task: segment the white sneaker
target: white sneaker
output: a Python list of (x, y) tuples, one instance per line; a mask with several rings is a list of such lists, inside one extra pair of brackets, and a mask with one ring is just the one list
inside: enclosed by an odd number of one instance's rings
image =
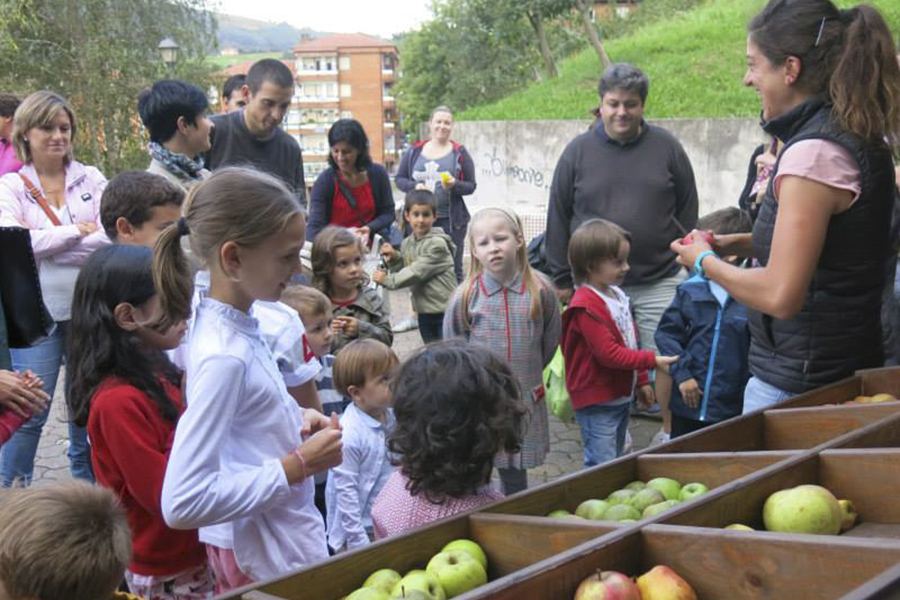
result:
[(633, 450), (633, 442), (632, 437), (630, 433), (630, 430), (626, 430), (626, 434), (623, 449), (623, 455), (630, 454)]
[(650, 446), (654, 446), (662, 444), (670, 441), (670, 434), (666, 433), (664, 429), (660, 429), (653, 437), (650, 442)]
[(401, 321), (392, 327), (392, 333), (401, 333), (411, 331), (417, 329), (418, 325), (417, 317), (415, 314)]

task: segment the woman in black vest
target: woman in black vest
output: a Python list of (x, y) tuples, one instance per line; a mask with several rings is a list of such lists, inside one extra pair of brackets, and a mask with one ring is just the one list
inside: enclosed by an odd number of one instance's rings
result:
[[(763, 129), (784, 144), (766, 191), (752, 235), (718, 236), (711, 247), (696, 236), (692, 245), (671, 244), (680, 261), (722, 285), (735, 299), (749, 306), (751, 379), (744, 395), (744, 413), (854, 374), (857, 369), (882, 365), (880, 309), (889, 241), (894, 176), (890, 149), (900, 147), (900, 72), (891, 35), (881, 15), (868, 5), (840, 11), (828, 0), (772, 0), (748, 25), (746, 85), (754, 87), (761, 98)], [(757, 257), (759, 268), (738, 269), (718, 259), (717, 254)]]

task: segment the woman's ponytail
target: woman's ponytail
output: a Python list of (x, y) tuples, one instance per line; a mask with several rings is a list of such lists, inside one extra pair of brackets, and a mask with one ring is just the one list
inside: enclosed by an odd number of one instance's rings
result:
[(829, 84), (829, 93), (834, 104), (833, 115), (839, 125), (863, 139), (876, 143), (885, 140), (895, 148), (900, 147), (900, 68), (896, 55), (897, 50), (887, 25), (879, 12), (868, 5), (859, 5), (851, 9), (841, 11), (841, 20), (845, 25), (845, 30), (842, 51), (835, 65)]

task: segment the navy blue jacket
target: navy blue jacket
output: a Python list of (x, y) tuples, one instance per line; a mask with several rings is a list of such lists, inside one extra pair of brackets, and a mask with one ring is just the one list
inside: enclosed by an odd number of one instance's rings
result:
[[(312, 189), (309, 205), (309, 213), (307, 225), (307, 240), (312, 241), (320, 231), (330, 224), (335, 193), (335, 175), (332, 167), (327, 167), (317, 178)], [(371, 186), (376, 212), (374, 219), (366, 224), (372, 233), (378, 233), (391, 225), (395, 220), (395, 210), (392, 190), (388, 173), (383, 166), (374, 163), (367, 168), (368, 179)]]
[[(712, 293), (706, 280), (698, 276), (694, 276), (679, 286), (674, 299), (661, 318), (655, 337), (659, 355), (680, 357), (670, 367), (673, 383), (669, 409), (678, 416), (714, 424), (742, 413), (744, 388), (749, 378), (748, 355), (750, 341), (746, 307), (729, 296), (723, 308)], [(687, 407), (677, 385), (693, 377), (702, 391), (701, 404), (695, 409)]]

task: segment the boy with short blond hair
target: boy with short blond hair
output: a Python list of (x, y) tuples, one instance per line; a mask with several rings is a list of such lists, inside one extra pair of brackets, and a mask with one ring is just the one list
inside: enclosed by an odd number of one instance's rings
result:
[(353, 403), (345, 411), (340, 421), (343, 432), (343, 462), (329, 473), (326, 491), (328, 543), (336, 552), (369, 544), (374, 535), (371, 514), (372, 505), (394, 469), (387, 451), (387, 437), (395, 426), (390, 385), (399, 360), (387, 345), (372, 339), (359, 339), (350, 343), (339, 352), (334, 362), (334, 382), (338, 392), (351, 398)]
[(0, 492), (0, 597), (4, 600), (106, 600), (113, 597), (123, 578), (131, 557), (131, 535), (124, 511), (113, 493), (104, 488), (79, 481), (70, 481), (23, 488), (12, 488)]
[(411, 286), (413, 308), (418, 316), (418, 327), (424, 344), (442, 339), (442, 330), (445, 310), (457, 287), (453, 259), (456, 247), (450, 236), (433, 225), (437, 217), (437, 201), (434, 194), (427, 190), (413, 190), (407, 194), (404, 207), (404, 217), (413, 232), (403, 240), (399, 253), (388, 243), (383, 244), (380, 250), (389, 271), (379, 270), (373, 274), (372, 280), (390, 290)]

